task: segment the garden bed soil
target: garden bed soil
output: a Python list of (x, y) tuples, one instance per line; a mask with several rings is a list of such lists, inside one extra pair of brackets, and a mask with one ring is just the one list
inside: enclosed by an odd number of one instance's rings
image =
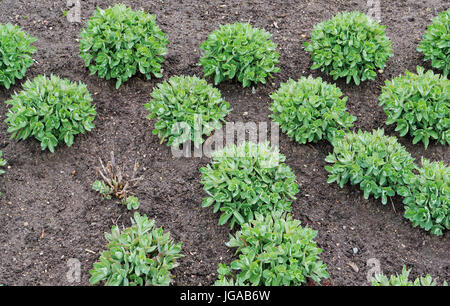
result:
[[(0, 178), (0, 283), (8, 285), (89, 285), (89, 270), (105, 246), (104, 232), (110, 231), (112, 225), (129, 226), (132, 213), (114, 200), (101, 201), (99, 194), (90, 189), (99, 164), (98, 158), (108, 159), (110, 151), (114, 151), (117, 160), (125, 163), (130, 172), (135, 159), (141, 163), (140, 173), (145, 177), (134, 191), (141, 201), (140, 212), (156, 219), (156, 224), (169, 231), (176, 241), (182, 241), (184, 257), (173, 271), (175, 285), (211, 285), (217, 277), (218, 263), (231, 263), (234, 253), (224, 245), (230, 233), (228, 226), (217, 226), (219, 215), (200, 207), (205, 194), (200, 183), (199, 168), (211, 161), (207, 158), (172, 158), (170, 149), (152, 134), (154, 121), (145, 119), (148, 112), (142, 105), (148, 101), (151, 90), (161, 79), (146, 80), (141, 76), (136, 76), (116, 90), (114, 81), (107, 81), (90, 75), (79, 56), (77, 36), (96, 7), (106, 8), (116, 1), (81, 1), (81, 23), (70, 23), (64, 15), (66, 1), (36, 1), (4, 0), (0, 3), (0, 23), (15, 23), (40, 40), (35, 43), (38, 50), (34, 57), (37, 62), (27, 71), (26, 78), (32, 78), (40, 74), (54, 74), (87, 84), (97, 107), (96, 127), (92, 132), (76, 137), (72, 147), (59, 146), (53, 154), (41, 150), (38, 142), (32, 139), (19, 142), (11, 141), (4, 120), (8, 105), (0, 103), (0, 147), (9, 165)], [(413, 226), (403, 215), (401, 199), (396, 197), (385, 207), (376, 199), (365, 200), (358, 187), (345, 186), (342, 190), (337, 184), (328, 184), (324, 158), (333, 148), (325, 141), (316, 144), (300, 145), (281, 135), (280, 148), (297, 177), (301, 190), (292, 206), (294, 217), (318, 231), (317, 242), (323, 250), (322, 258), (328, 268), (331, 285), (368, 285), (367, 274), (372, 267), (366, 263), (373, 258), (379, 261), (383, 273), (400, 273), (403, 265), (413, 269), (412, 276), (428, 273), (442, 281), (450, 279), (450, 237), (448, 232), (439, 238)], [(269, 94), (279, 87), (280, 82), (311, 74), (332, 81), (317, 71), (310, 71), (311, 60), (301, 44), (309, 39), (313, 25), (343, 11), (369, 11), (365, 1), (284, 1), (280, 0), (264, 1), (122, 1), (136, 9), (142, 8), (156, 15), (157, 21), (170, 40), (162, 79), (181, 74), (202, 76), (202, 68), (196, 65), (200, 57), (199, 45), (221, 24), (244, 21), (271, 32), (280, 52), (280, 72), (267, 84), (243, 89), (239, 83), (227, 82), (217, 86), (233, 109), (226, 121), (269, 121)], [(398, 136), (393, 126), (385, 126), (386, 116), (377, 104), (377, 99), (384, 81), (421, 65), (430, 68), (416, 48), (432, 18), (450, 5), (449, 1), (381, 0), (381, 22), (387, 26), (387, 34), (393, 42), (394, 57), (390, 59), (384, 72), (374, 80), (357, 86), (340, 81), (335, 82), (349, 98), (348, 107), (350, 113), (357, 116), (356, 127), (365, 130), (384, 128), (387, 134)], [(433, 144), (425, 151), (422, 145), (412, 145), (410, 137), (399, 140), (418, 161), (423, 156), (433, 160), (450, 161), (449, 147)], [(70, 258), (79, 259), (81, 266), (81, 282), (70, 282), (66, 275), (70, 268)], [(0, 100), (4, 101), (21, 89), (22, 81), (8, 89), (0, 88)]]

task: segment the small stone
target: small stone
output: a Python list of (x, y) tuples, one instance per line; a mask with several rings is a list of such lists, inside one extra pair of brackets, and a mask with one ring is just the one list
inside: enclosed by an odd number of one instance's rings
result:
[(24, 225), (25, 227), (29, 225), (28, 222), (24, 222)]
[(353, 253), (356, 254), (357, 254), (359, 250), (357, 249), (359, 248), (354, 247), (353, 249)]

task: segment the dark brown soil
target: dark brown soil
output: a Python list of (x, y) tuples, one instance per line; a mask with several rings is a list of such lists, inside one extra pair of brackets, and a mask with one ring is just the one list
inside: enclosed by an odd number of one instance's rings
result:
[[(10, 285), (88, 285), (89, 270), (105, 245), (104, 234), (115, 224), (129, 226), (132, 214), (113, 200), (101, 202), (98, 194), (91, 190), (100, 156), (106, 160), (113, 149), (118, 160), (126, 161), (130, 168), (135, 158), (141, 162), (141, 172), (145, 177), (135, 191), (141, 202), (139, 211), (153, 218), (178, 241), (182, 241), (184, 257), (174, 271), (175, 285), (210, 285), (215, 281), (218, 262), (230, 263), (234, 253), (223, 244), (228, 240), (229, 228), (217, 226), (218, 216), (209, 209), (201, 209), (203, 193), (198, 169), (209, 162), (209, 158), (189, 158), (173, 159), (169, 149), (152, 135), (153, 121), (145, 119), (147, 112), (143, 106), (153, 87), (162, 80), (147, 81), (138, 75), (116, 90), (113, 82), (90, 76), (78, 54), (77, 36), (97, 5), (105, 9), (116, 1), (81, 1), (81, 23), (71, 23), (62, 15), (67, 1), (37, 1), (3, 0), (0, 4), (0, 23), (16, 23), (37, 38), (36, 64), (28, 70), (26, 77), (32, 78), (40, 74), (53, 74), (86, 83), (94, 98), (98, 113), (93, 132), (76, 138), (73, 147), (60, 146), (54, 154), (41, 150), (37, 140), (10, 141), (4, 121), (7, 105), (0, 103), (0, 147), (8, 163), (7, 171), (0, 179), (0, 190), (3, 194), (0, 200), (0, 283)], [(293, 205), (293, 216), (318, 231), (317, 242), (323, 250), (322, 257), (328, 268), (331, 285), (367, 285), (368, 259), (373, 258), (380, 260), (382, 271), (389, 274), (399, 272), (404, 264), (413, 269), (412, 276), (428, 273), (442, 281), (450, 279), (450, 237), (448, 232), (441, 237), (433, 236), (404, 219), (401, 199), (394, 198), (395, 212), (392, 205), (383, 206), (379, 200), (365, 200), (357, 187), (339, 188), (336, 184), (328, 185), (324, 159), (332, 147), (326, 142), (301, 146), (281, 135), (280, 148), (297, 176), (301, 191)], [(310, 72), (311, 61), (301, 44), (309, 38), (313, 25), (341, 11), (357, 10), (368, 12), (365, 0), (300, 1), (296, 0), (248, 1), (224, 1), (176, 0), (144, 1), (122, 1), (136, 9), (143, 8), (157, 16), (157, 20), (171, 41), (164, 65), (164, 79), (181, 74), (202, 76), (202, 69), (196, 65), (200, 56), (199, 45), (218, 25), (238, 21), (248, 21), (271, 32), (279, 47), (281, 72), (265, 86), (243, 89), (240, 84), (226, 83), (218, 87), (233, 109), (226, 121), (268, 121), (270, 94), (284, 81), (306, 75), (323, 76), (318, 71)], [(415, 49), (431, 19), (450, 5), (449, 0), (381, 0), (382, 23), (387, 26), (387, 34), (392, 39), (395, 57), (391, 58), (385, 71), (374, 81), (364, 83), (360, 86), (348, 85), (341, 81), (336, 83), (349, 98), (348, 107), (350, 112), (358, 117), (356, 127), (366, 130), (382, 127), (390, 135), (397, 135), (392, 126), (384, 126), (385, 116), (376, 101), (385, 80), (421, 65), (430, 68)], [(421, 145), (412, 145), (410, 138), (401, 138), (400, 142), (418, 159), (424, 156), (433, 160), (450, 160), (448, 147), (432, 144), (426, 152)], [(69, 283), (66, 277), (70, 257), (81, 260), (81, 283)], [(8, 90), (0, 89), (0, 100), (4, 101), (21, 88), (20, 82)], [(357, 273), (351, 266), (351, 262), (359, 268)]]

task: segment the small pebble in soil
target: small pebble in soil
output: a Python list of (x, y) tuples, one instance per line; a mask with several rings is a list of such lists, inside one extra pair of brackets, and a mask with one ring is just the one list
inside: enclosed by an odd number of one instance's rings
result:
[(353, 253), (356, 254), (358, 253), (358, 248), (354, 247), (353, 249)]

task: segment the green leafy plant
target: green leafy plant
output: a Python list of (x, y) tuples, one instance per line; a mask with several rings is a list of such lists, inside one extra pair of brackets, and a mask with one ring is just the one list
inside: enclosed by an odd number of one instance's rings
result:
[(170, 270), (178, 266), (177, 259), (184, 256), (180, 253), (182, 244), (174, 242), (169, 233), (164, 233), (162, 228), (156, 228), (154, 220), (148, 219), (146, 215), (142, 216), (136, 212), (131, 220), (132, 226), (121, 231), (116, 225), (112, 227), (111, 233), (105, 233), (105, 237), (108, 242), (107, 246), (108, 250), (100, 253), (100, 257), (98, 262), (94, 263), (93, 269), (88, 272), (91, 274), (90, 283), (95, 284), (104, 281), (106, 286), (129, 286), (160, 285), (167, 286), (170, 284), (172, 277)]
[(319, 255), (322, 251), (314, 242), (317, 232), (307, 227), (303, 228), (298, 220), (293, 220), (290, 215), (279, 211), (275, 211), (266, 215), (256, 214), (255, 219), (249, 223), (243, 224), (241, 230), (237, 232), (235, 236), (230, 235), (230, 240), (226, 245), (232, 248), (237, 248), (236, 253), (240, 256), (229, 265), (220, 264), (218, 271), (219, 277), (215, 284), (227, 286), (234, 285), (240, 286), (244, 285), (261, 286), (295, 286), (305, 284), (309, 278), (319, 284), (322, 278), (329, 278), (325, 265), (320, 260)]
[(107, 162), (106, 167), (100, 157), (99, 159), (101, 167), (97, 168), (97, 172), (103, 180), (95, 180), (91, 188), (100, 193), (105, 199), (111, 199), (112, 195), (119, 199), (123, 205), (126, 205), (129, 210), (134, 209), (138, 209), (140, 204), (138, 198), (134, 196), (130, 196), (130, 189), (136, 186), (137, 183), (144, 178), (136, 176), (138, 171), (139, 165), (136, 160), (131, 176), (122, 172), (122, 167), (118, 166), (115, 161), (114, 152), (110, 152), (111, 160)]
[(156, 23), (156, 17), (143, 11), (135, 11), (122, 4), (118, 4), (105, 10), (98, 8), (91, 19), (87, 22), (87, 26), (80, 35), (80, 55), (92, 74), (97, 74), (100, 78), (116, 79), (116, 89), (139, 71), (149, 80), (152, 74), (156, 77), (161, 77), (161, 65), (164, 60), (163, 56), (167, 51), (168, 40)]
[(343, 137), (337, 137), (332, 140), (333, 152), (328, 155), (325, 160), (334, 165), (328, 165), (324, 168), (329, 172), (328, 179), (328, 183), (336, 182), (342, 187), (349, 182), (353, 185), (359, 184), (360, 189), (364, 191), (364, 198), (368, 199), (372, 193), (376, 199), (381, 197), (383, 204), (386, 204), (388, 196), (395, 196), (398, 192), (400, 187), (406, 185), (406, 180), (415, 168), (414, 160), (402, 145), (398, 143), (395, 137), (385, 136), (383, 129), (375, 130), (371, 133), (362, 131), (346, 133)]
[[(196, 148), (204, 142), (203, 135), (209, 136), (213, 131), (222, 127), (222, 123), (227, 114), (231, 111), (228, 102), (224, 101), (219, 90), (208, 84), (206, 81), (195, 76), (175, 76), (170, 78), (168, 82), (159, 83), (157, 89), (154, 89), (151, 95), (152, 99), (145, 106), (150, 112), (147, 118), (150, 119), (157, 118), (153, 134), (158, 135), (162, 142), (167, 139), (167, 145), (177, 147), (187, 141), (192, 140)], [(184, 131), (186, 127), (190, 130), (188, 132)]]
[(383, 107), (387, 117), (386, 124), (396, 124), (396, 129), (402, 137), (408, 133), (413, 137), (413, 143), (415, 144), (422, 141), (427, 149), (430, 139), (434, 139), (438, 141), (442, 144), (450, 144), (450, 82), (447, 78), (434, 73), (430, 70), (425, 73), (423, 67), (417, 67), (417, 74), (410, 72), (407, 69), (404, 76), (400, 76), (390, 81), (386, 81), (379, 99), (379, 104)]
[[(421, 276), (413, 281), (409, 280), (409, 275), (411, 270), (407, 270), (405, 265), (404, 267), (403, 265), (402, 274), (394, 276), (395, 275), (391, 275), (389, 279), (384, 275), (380, 273), (375, 275), (372, 279), (372, 286), (437, 286), (436, 280), (434, 280), (428, 273), (425, 277)], [(443, 286), (448, 286), (448, 282), (444, 281)]]
[(287, 133), (290, 138), (300, 143), (316, 142), (324, 138), (331, 139), (338, 133), (342, 133), (342, 129), (346, 129), (352, 127), (356, 117), (349, 115), (346, 111), (346, 106), (347, 96), (341, 99), (342, 93), (340, 89), (333, 84), (326, 83), (320, 78), (314, 78), (310, 76), (307, 78), (303, 77), (296, 81), (289, 79), (286, 83), (282, 83), (277, 91), (271, 95), (273, 102), (270, 108), (272, 112), (271, 118), (279, 124), (283, 132)]
[(411, 174), (407, 180), (407, 186), (401, 188), (399, 192), (404, 198), (405, 210), (404, 216), (412, 222), (414, 226), (418, 226), (436, 235), (442, 235), (443, 230), (450, 229), (450, 167), (446, 166), (443, 162), (432, 162), (422, 157), (422, 167), (418, 169), (418, 174)]
[(291, 201), (296, 199), (295, 196), (299, 191), (295, 175), (291, 169), (284, 164), (285, 156), (281, 154), (277, 148), (271, 149), (269, 143), (259, 144), (245, 142), (238, 146), (231, 145), (213, 153), (213, 160), (210, 165), (201, 168), (202, 179), (201, 181), (208, 196), (204, 199), (202, 207), (214, 206), (214, 214), (220, 210), (222, 213), (218, 224), (222, 225), (229, 221), (232, 229), (236, 223), (240, 225), (252, 220), (256, 212), (265, 213), (275, 210), (291, 211)]
[(132, 210), (132, 209), (136, 210), (138, 209), (140, 205), (139, 200), (137, 197), (133, 196), (129, 196), (123, 200), (122, 203), (122, 204), (126, 205), (128, 210)]
[(262, 29), (254, 28), (249, 23), (235, 23), (220, 26), (220, 28), (212, 32), (207, 39), (201, 46), (203, 53), (199, 63), (204, 69), (204, 76), (214, 75), (214, 83), (217, 84), (225, 80), (230, 80), (235, 78), (246, 87), (252, 83), (266, 83), (266, 77), (272, 77), (272, 73), (277, 73), (281, 69), (275, 66), (278, 62), (279, 53), (275, 51), (278, 45), (270, 40), (271, 34)]
[(113, 193), (112, 189), (102, 180), (103, 181), (97, 180), (95, 180), (92, 186), (92, 189), (102, 194), (102, 201), (105, 197), (107, 199), (111, 199), (111, 196)]
[(450, 71), (450, 8), (445, 11), (441, 12), (438, 16), (433, 19), (433, 23), (429, 25), (422, 41), (417, 49), (418, 51), (423, 53), (425, 61), (431, 60), (432, 67), (443, 71), (444, 76), (448, 75)]
[(305, 43), (305, 50), (311, 53), (313, 64), (311, 69), (320, 69), (330, 75), (335, 79), (345, 77), (348, 84), (352, 79), (357, 86), (363, 81), (375, 79), (377, 69), (384, 69), (386, 63), (389, 57), (393, 56), (391, 42), (386, 36), (385, 31), (385, 27), (374, 21), (365, 14), (356, 11), (354, 12), (341, 12), (331, 19), (320, 23), (315, 26), (312, 32), (311, 41)]
[(32, 54), (36, 52), (37, 48), (32, 45), (37, 39), (28, 35), (17, 26), (14, 26), (9, 23), (5, 25), (0, 25), (0, 84), (8, 89), (14, 84), (16, 79), (22, 79), (28, 69), (33, 63)]
[[(2, 150), (1, 152), (0, 150), (0, 167), (4, 167), (6, 164), (6, 160), (5, 160), (2, 158), (3, 154)], [(0, 168), (0, 175), (5, 173), (5, 171), (4, 170)]]
[(81, 83), (77, 84), (66, 79), (62, 79), (57, 76), (53, 75), (48, 78), (39, 74), (33, 81), (27, 80), (23, 86), (23, 91), (13, 95), (11, 99), (4, 103), (12, 106), (6, 114), (7, 119), (5, 121), (8, 126), (8, 132), (12, 133), (11, 139), (15, 138), (20, 140), (24, 140), (31, 136), (40, 141), (42, 150), (48, 149), (53, 153), (55, 148), (59, 143), (64, 143), (68, 146), (72, 145), (74, 141), (74, 136), (80, 133), (83, 134), (87, 131), (91, 131), (94, 127), (93, 121), (96, 115), (95, 105), (91, 105), (92, 99), (85, 84)]

